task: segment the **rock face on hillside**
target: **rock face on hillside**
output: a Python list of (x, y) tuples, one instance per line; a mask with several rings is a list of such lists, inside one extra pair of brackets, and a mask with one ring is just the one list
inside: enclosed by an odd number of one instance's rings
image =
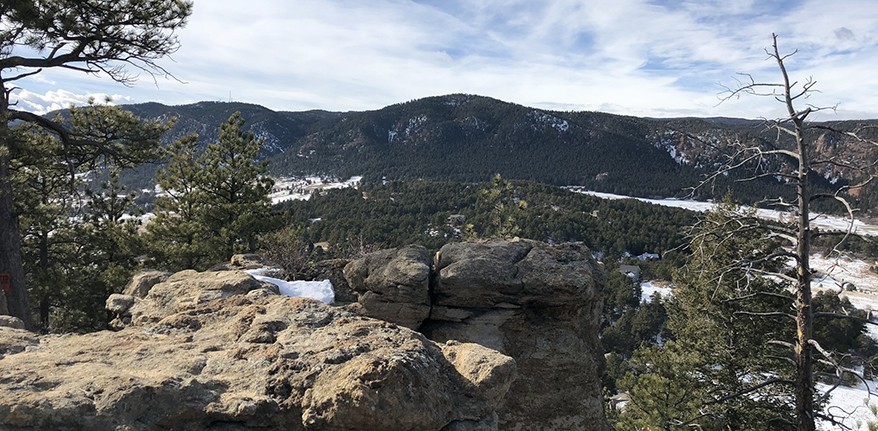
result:
[(480, 345), (454, 341), (438, 344), (411, 330), (306, 299), (281, 297), (271, 288), (238, 271), (204, 272), (185, 271), (151, 287), (143, 298), (128, 294), (111, 303), (116, 314), (128, 316), (129, 325), (117, 332), (40, 337), (19, 329), (0, 326), (0, 429), (33, 430), (307, 430), (497, 430), (496, 410), (516, 375), (513, 359)]
[(358, 296), (358, 302), (363, 306), (365, 315), (396, 323), (412, 329), (417, 329), (430, 314), (429, 281), (430, 277), (431, 259), (426, 249), (421, 246), (408, 246), (396, 249), (383, 250), (368, 254), (362, 258), (349, 263), (344, 269), (345, 278), (352, 289)]
[(429, 277), (424, 273), (428, 252), (416, 246), (390, 250), (352, 262), (345, 268), (348, 284), (360, 297), (356, 308), (370, 316), (416, 328), (431, 339), (441, 343), (449, 340), (476, 343), (512, 356), (518, 364), (519, 375), (499, 409), (499, 428), (505, 430), (600, 430), (605, 428), (600, 380), (603, 364), (603, 354), (598, 337), (603, 275), (587, 248), (573, 244), (552, 246), (532, 240), (448, 244), (438, 252)]

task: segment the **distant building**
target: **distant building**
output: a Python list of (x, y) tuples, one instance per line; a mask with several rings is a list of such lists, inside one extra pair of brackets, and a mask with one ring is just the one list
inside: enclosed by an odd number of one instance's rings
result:
[(654, 260), (659, 260), (661, 256), (657, 253), (652, 253), (646, 252), (642, 254), (637, 256), (636, 258), (641, 261)]

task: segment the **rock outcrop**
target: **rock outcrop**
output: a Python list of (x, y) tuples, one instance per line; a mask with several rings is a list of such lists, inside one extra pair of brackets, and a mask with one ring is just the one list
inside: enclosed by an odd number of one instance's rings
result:
[(512, 356), (518, 364), (519, 375), (499, 409), (500, 428), (506, 430), (602, 430), (605, 426), (600, 378), (603, 367), (603, 352), (598, 338), (603, 275), (587, 248), (573, 244), (553, 246), (531, 241), (496, 241), (485, 243), (459, 243), (446, 245), (437, 253), (431, 315), (420, 329), (433, 341), (457, 340), (479, 344)]
[(310, 300), (276, 295), (276, 290), (238, 271), (196, 273), (187, 270), (153, 286), (143, 299), (130, 295), (112, 303), (117, 313), (130, 315), (130, 324), (118, 332), (39, 337), (20, 329), (0, 327), (0, 429), (33, 430), (243, 430), (496, 430), (498, 420), (495, 411), (515, 378), (515, 362), (509, 357), (477, 344), (454, 341), (437, 344), (414, 331)]
[(364, 309), (364, 314), (373, 317), (399, 324), (412, 329), (417, 329), (430, 313), (429, 281), (430, 277), (431, 259), (427, 250), (421, 246), (409, 246), (395, 249), (377, 251), (349, 263), (344, 269), (344, 275), (351, 288), (358, 296), (358, 302)]
[(603, 366), (603, 352), (598, 338), (603, 274), (586, 247), (575, 244), (552, 246), (533, 240), (449, 244), (440, 249), (428, 277), (426, 250), (415, 246), (383, 251), (349, 263), (345, 270), (348, 283), (359, 298), (354, 309), (371, 316), (417, 329), (436, 342), (454, 340), (479, 344), (512, 356), (518, 364), (519, 376), (504, 400), (499, 412), (499, 428), (505, 430), (605, 430), (600, 377)]
[(134, 275), (121, 294), (141, 298), (146, 296), (151, 288), (157, 284), (165, 281), (171, 274), (162, 271), (150, 270), (145, 270)]

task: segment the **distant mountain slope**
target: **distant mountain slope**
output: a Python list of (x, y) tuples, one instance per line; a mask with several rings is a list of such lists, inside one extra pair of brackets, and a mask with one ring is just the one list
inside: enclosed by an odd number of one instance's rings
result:
[[(131, 105), (127, 108), (144, 117), (178, 118), (170, 138), (198, 132), (204, 140), (215, 140), (217, 127), (235, 111), (241, 112), (251, 130), (266, 141), (264, 156), (270, 158), (270, 170), (277, 175), (322, 173), (339, 176), (364, 175), (364, 181), (423, 178), (482, 182), (497, 172), (508, 178), (536, 180), (552, 184), (581, 185), (601, 191), (640, 196), (679, 196), (723, 160), (722, 153), (735, 143), (757, 143), (765, 147), (789, 145), (790, 141), (766, 129), (761, 121), (727, 118), (688, 118), (666, 119), (640, 118), (592, 112), (560, 112), (535, 109), (482, 96), (455, 94), (425, 98), (393, 105), (375, 111), (338, 113), (325, 111), (277, 112), (253, 104), (210, 102), (171, 107), (155, 103)], [(703, 197), (722, 194), (731, 186), (738, 196), (751, 201), (788, 192), (776, 178), (764, 178), (757, 182), (735, 183), (733, 177), (721, 178), (714, 190), (703, 190)], [(815, 135), (818, 154), (828, 156), (849, 153), (862, 160), (875, 155), (873, 149), (851, 144), (850, 140)], [(856, 175), (842, 166), (824, 165), (815, 177), (819, 186), (852, 180)], [(872, 196), (867, 190), (860, 197)]]
[(172, 106), (152, 102), (125, 106), (125, 108), (142, 117), (153, 118), (177, 118), (176, 124), (171, 130), (166, 139), (170, 141), (191, 133), (198, 134), (202, 141), (208, 142), (218, 140), (218, 127), (236, 112), (241, 112), (246, 121), (246, 128), (265, 141), (263, 152), (266, 157), (282, 152), (298, 140), (316, 131), (333, 124), (344, 114), (317, 110), (291, 113), (273, 111), (259, 105), (236, 102), (200, 102), (188, 105)]

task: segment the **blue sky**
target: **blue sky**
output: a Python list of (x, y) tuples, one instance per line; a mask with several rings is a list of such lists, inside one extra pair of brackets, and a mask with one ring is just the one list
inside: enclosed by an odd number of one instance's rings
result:
[(678, 116), (772, 118), (783, 115), (783, 107), (767, 98), (747, 97), (718, 104), (723, 85), (734, 86), (737, 72), (746, 72), (763, 81), (777, 81), (776, 65), (766, 60), (765, 49), (771, 45), (770, 33), (777, 32), (782, 51), (799, 50), (788, 64), (792, 76), (802, 81), (813, 76), (819, 90), (808, 102), (817, 106), (838, 106), (837, 111), (822, 113), (821, 119), (878, 118), (878, 9), (873, 0), (805, 1), (696, 0), (684, 1), (614, 0), (417, 0), (249, 0), (197, 0), (189, 25), (178, 34), (183, 47), (162, 64), (181, 81), (143, 76), (134, 87), (124, 87), (105, 78), (87, 77), (71, 71), (48, 71), (20, 82), (19, 106), (38, 112), (86, 101), (89, 96), (111, 95), (116, 104), (152, 101), (181, 105), (204, 100), (231, 100), (261, 104), (275, 110), (368, 110), (423, 97), (451, 93), (473, 93), (540, 108), (567, 110), (587, 110), (639, 116), (670, 117)]

